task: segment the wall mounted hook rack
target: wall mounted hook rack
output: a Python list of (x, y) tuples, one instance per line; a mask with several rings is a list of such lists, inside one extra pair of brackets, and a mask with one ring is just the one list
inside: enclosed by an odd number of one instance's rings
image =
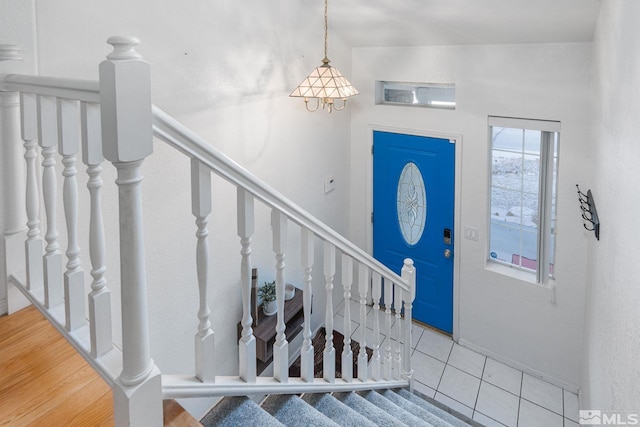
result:
[(582, 192), (577, 183), (576, 186), (578, 194), (578, 198), (582, 212), (583, 226), (589, 231), (593, 231), (597, 240), (599, 240), (600, 232), (600, 223), (595, 202), (591, 190), (588, 190), (586, 194)]

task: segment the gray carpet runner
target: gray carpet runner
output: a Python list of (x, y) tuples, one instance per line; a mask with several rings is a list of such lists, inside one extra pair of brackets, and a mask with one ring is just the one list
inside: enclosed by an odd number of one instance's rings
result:
[(479, 426), (479, 424), (446, 408), (432, 400), (428, 401), (404, 389), (395, 390), (365, 391), (360, 392), (305, 394), (301, 396), (293, 395), (270, 395), (259, 405), (246, 397), (225, 397), (200, 421), (204, 427), (217, 426), (307, 426), (329, 427), (342, 426), (365, 427), (383, 426), (396, 427), (416, 426), (435, 427), (458, 427)]

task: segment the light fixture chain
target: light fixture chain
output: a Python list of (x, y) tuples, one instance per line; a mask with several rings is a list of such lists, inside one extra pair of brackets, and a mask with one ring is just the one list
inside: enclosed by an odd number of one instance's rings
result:
[(324, 59), (328, 59), (328, 40), (327, 42), (328, 36), (328, 0), (325, 0), (324, 3)]

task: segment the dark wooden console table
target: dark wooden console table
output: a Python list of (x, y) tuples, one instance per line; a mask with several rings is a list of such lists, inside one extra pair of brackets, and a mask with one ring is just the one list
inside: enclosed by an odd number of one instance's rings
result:
[[(267, 366), (272, 362), (273, 356), (273, 346), (276, 336), (277, 314), (270, 316), (266, 316), (260, 308), (258, 326), (252, 329), (256, 340), (257, 374), (262, 373)], [(285, 301), (284, 312), (285, 330), (287, 341), (290, 342), (302, 331), (304, 319), (303, 310), (303, 291), (296, 288), (295, 295), (291, 300)], [(237, 325), (237, 333), (238, 339), (240, 339), (242, 328), (240, 321)]]

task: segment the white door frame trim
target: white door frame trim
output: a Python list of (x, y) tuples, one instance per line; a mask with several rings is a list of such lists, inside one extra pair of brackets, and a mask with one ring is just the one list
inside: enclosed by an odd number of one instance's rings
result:
[[(461, 217), (461, 186), (462, 146), (463, 138), (461, 134), (449, 133), (445, 133), (422, 129), (404, 128), (372, 124), (368, 124), (368, 135), (369, 147), (373, 146), (373, 135), (374, 131), (390, 132), (404, 134), (451, 140), (456, 145), (455, 149), (454, 202), (454, 235), (456, 239), (454, 243), (453, 299), (453, 338), (456, 343), (459, 339), (459, 297), (460, 259), (456, 253), (461, 253), (460, 246), (462, 242)], [(366, 208), (368, 213), (373, 212), (373, 156), (370, 156), (366, 169)], [(373, 255), (373, 224), (369, 221), (369, 225), (366, 229), (366, 248), (369, 253)]]

